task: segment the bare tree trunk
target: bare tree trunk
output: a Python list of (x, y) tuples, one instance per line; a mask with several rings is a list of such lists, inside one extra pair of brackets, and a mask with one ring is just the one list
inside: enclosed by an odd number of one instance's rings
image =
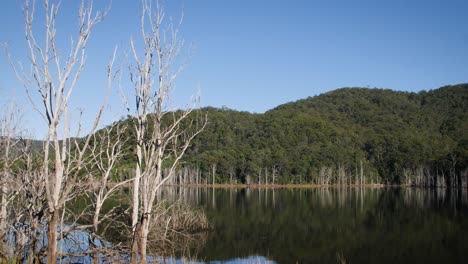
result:
[(8, 240), (7, 235), (7, 231), (12, 223), (11, 219), (9, 219), (7, 209), (15, 194), (15, 188), (14, 188), (16, 179), (14, 179), (11, 167), (14, 163), (16, 159), (12, 155), (10, 150), (17, 145), (17, 141), (14, 137), (18, 137), (19, 113), (16, 105), (13, 103), (2, 110), (0, 118), (0, 163), (3, 167), (1, 172), (0, 183), (1, 187), (0, 200), (0, 257), (8, 260), (7, 253), (8, 246), (6, 242)]
[(260, 168), (259, 167), (257, 176), (258, 180), (258, 185), (261, 185), (261, 178), (262, 174), (261, 176), (262, 172), (262, 169)]
[(358, 172), (357, 160), (357, 158), (355, 161), (355, 172), (354, 177), (355, 175), (354, 184), (357, 185), (359, 184)]
[(234, 173), (234, 169), (231, 165), (231, 167), (229, 167), (230, 184), (231, 184), (235, 183), (233, 181)]
[(277, 170), (276, 166), (273, 166), (272, 169), (272, 184), (275, 185), (276, 175)]
[(450, 168), (450, 172), (451, 186), (454, 187), (458, 187), (458, 181), (456, 173), (456, 168), (457, 160), (456, 155), (452, 154), (450, 155), (451, 159), (452, 167)]
[(361, 159), (360, 161), (360, 183), (361, 185), (365, 184), (364, 180), (363, 171), (363, 163)]
[[(48, 238), (47, 251), (47, 263), (55, 263), (59, 254), (57, 246), (57, 230), (63, 230), (58, 225), (59, 214), (64, 208), (65, 202), (76, 194), (78, 178), (84, 167), (84, 156), (89, 147), (89, 141), (98, 125), (103, 112), (112, 82), (112, 63), (108, 67), (108, 90), (100, 109), (96, 116), (91, 130), (86, 138), (79, 145), (76, 138), (80, 137), (81, 129), (80, 124), (74, 139), (70, 138), (69, 131), (69, 100), (77, 84), (85, 65), (85, 50), (92, 28), (105, 17), (106, 12), (92, 13), (92, 4), (85, 6), (83, 0), (78, 13), (78, 28), (77, 37), (72, 44), (69, 52), (63, 52), (68, 55), (63, 60), (56, 44), (56, 20), (59, 4), (54, 3), (50, 4), (48, 0), (44, 0), (45, 20), (45, 36), (43, 46), (38, 42), (33, 29), (34, 3), (26, 0), (24, 6), (25, 33), (31, 64), (31, 71), (25, 71), (20, 64), (18, 69), (10, 58), (7, 50), (7, 55), (16, 75), (23, 85), (33, 107), (48, 127), (48, 132), (44, 140), (41, 169), (45, 186), (45, 194), (48, 210), (48, 223), (47, 234)], [(37, 96), (41, 104), (36, 104), (33, 94)]]
[[(136, 263), (139, 254), (141, 264), (146, 262), (147, 242), (150, 224), (157, 193), (161, 186), (174, 176), (178, 164), (193, 138), (201, 132), (206, 125), (206, 117), (191, 118), (194, 105), (184, 110), (172, 111), (168, 109), (168, 101), (173, 88), (173, 84), (184, 65), (174, 71), (174, 62), (179, 53), (181, 46), (181, 42), (178, 38), (178, 30), (180, 25), (174, 26), (170, 23), (166, 31), (163, 27), (164, 12), (156, 1), (156, 11), (153, 10), (152, 0), (142, 0), (141, 31), (143, 42), (143, 52), (138, 51), (132, 38), (130, 44), (136, 66), (130, 66), (130, 78), (135, 90), (135, 118), (134, 127), (136, 134), (136, 154), (137, 158), (136, 173), (133, 188), (132, 211), (132, 242), (131, 263)], [(168, 161), (167, 173), (162, 174), (162, 167), (163, 161)], [(127, 110), (131, 108), (127, 101)]]
[(47, 258), (47, 262), (48, 264), (52, 264), (57, 262), (58, 253), (57, 242), (57, 233), (59, 214), (57, 211), (49, 211), (48, 230), (47, 229), (48, 237)]
[(131, 255), (131, 263), (137, 263), (139, 249), (140, 247), (139, 243), (141, 240), (141, 229), (139, 221), (134, 227), (132, 231), (132, 236)]
[(338, 180), (340, 185), (345, 185), (346, 180), (345, 177), (345, 171), (342, 165), (340, 164), (342, 163), (338, 163), (337, 173), (338, 175)]
[(137, 157), (137, 161), (135, 173), (135, 178), (133, 182), (132, 217), (132, 231), (133, 237), (132, 241), (131, 262), (133, 264), (137, 264), (137, 257), (138, 241), (139, 239), (138, 234), (141, 233), (137, 229), (138, 224), (139, 208), (140, 210), (139, 201), (140, 192), (139, 190), (140, 186), (141, 172), (141, 166), (143, 158), (142, 157), (142, 152), (141, 145), (142, 137), (141, 135), (142, 131), (137, 130), (137, 146), (136, 151)]
[(145, 262), (146, 264), (147, 256), (147, 251), (146, 253), (147, 244), (149, 229), (150, 219), (150, 215), (144, 215), (142, 218), (141, 228), (140, 245), (140, 263), (144, 264)]
[[(1, 201), (0, 222), (0, 252), (1, 256), (5, 256), (7, 255), (6, 250), (7, 248), (5, 244), (7, 225), (7, 197), (8, 189), (6, 185), (7, 184), (2, 184), (1, 191)], [(5, 174), (2, 176), (5, 177)]]
[[(8, 187), (10, 180), (8, 169), (8, 164), (3, 164), (4, 168), (3, 169), (2, 178), (0, 179), (1, 183), (1, 199), (0, 222), (0, 256), (6, 258), (7, 254), (7, 246), (5, 242), (7, 238), (6, 237), (7, 232), (8, 228), (8, 215), (7, 211), (8, 201), (11, 194)], [(5, 154), (6, 159), (2, 162), (8, 162), (9, 154)], [(6, 148), (5, 151), (7, 153), (10, 151)]]
[[(96, 247), (97, 246), (95, 242), (96, 237), (95, 234), (98, 234), (99, 229), (98, 231), (99, 220), (96, 214), (95, 215), (93, 218), (93, 231), (91, 235), (89, 237), (90, 243), (89, 243), (92, 247)], [(99, 254), (96, 252), (92, 254), (92, 264), (99, 264)], [(101, 208), (97, 209), (100, 210), (100, 209)]]
[[(182, 185), (183, 183), (182, 177), (183, 177), (182, 173), (179, 173), (179, 185)], [(176, 178), (175, 176), (174, 178)]]
[(215, 183), (216, 169), (217, 165), (216, 163), (213, 163), (210, 165), (212, 177), (212, 184), (214, 187)]

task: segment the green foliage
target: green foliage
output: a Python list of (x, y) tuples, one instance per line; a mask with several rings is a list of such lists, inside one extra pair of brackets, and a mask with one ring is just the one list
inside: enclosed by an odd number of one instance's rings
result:
[[(440, 173), (448, 176), (452, 170), (458, 174), (468, 168), (468, 83), (417, 93), (377, 89), (355, 88), (343, 88), (317, 96), (281, 105), (263, 114), (255, 114), (227, 109), (219, 109), (210, 107), (201, 109), (208, 117), (209, 123), (204, 132), (195, 139), (184, 158), (183, 164), (192, 168), (198, 167), (206, 178), (210, 177), (210, 165), (216, 164), (216, 172), (217, 182), (228, 182), (233, 171), (238, 182), (244, 182), (247, 176), (257, 181), (258, 175), (270, 177), (269, 183), (275, 170), (277, 183), (319, 183), (319, 171), (323, 168), (330, 168), (333, 174), (332, 183), (338, 182), (338, 170), (343, 168), (347, 182), (354, 182), (360, 173), (362, 163), (366, 183), (402, 183), (405, 169), (414, 170), (421, 167), (429, 167), (433, 175)], [(124, 158), (130, 163), (134, 158), (131, 153)]]

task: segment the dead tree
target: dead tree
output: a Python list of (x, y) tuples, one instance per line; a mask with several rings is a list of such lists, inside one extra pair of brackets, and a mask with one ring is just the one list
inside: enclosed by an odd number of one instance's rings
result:
[[(128, 128), (120, 123), (116, 123), (103, 129), (99, 132), (94, 134), (92, 140), (92, 148), (90, 148), (88, 158), (91, 164), (91, 170), (88, 174), (88, 179), (90, 183), (90, 199), (92, 206), (91, 210), (92, 218), (92, 227), (89, 238), (89, 243), (91, 247), (89, 251), (93, 256), (93, 263), (99, 263), (99, 255), (105, 256), (109, 253), (109, 249), (102, 245), (102, 240), (100, 234), (104, 234), (111, 224), (114, 228), (120, 224), (114, 219), (119, 217), (117, 216), (115, 210), (119, 208), (113, 207), (110, 211), (102, 212), (104, 204), (111, 196), (123, 186), (129, 183), (133, 178), (111, 182), (112, 170), (121, 159), (125, 151), (124, 146), (127, 140), (123, 135), (124, 130)], [(112, 248), (118, 248), (114, 244)]]
[(278, 167), (275, 165), (274, 164), (271, 168), (272, 172), (272, 184), (275, 185), (275, 181), (277, 176), (276, 173), (277, 175)]
[(0, 183), (0, 187), (1, 191), (0, 196), (0, 257), (6, 261), (8, 257), (7, 249), (9, 246), (7, 242), (7, 230), (11, 229), (12, 223), (7, 210), (15, 198), (18, 192), (16, 179), (15, 179), (12, 167), (18, 157), (18, 150), (17, 146), (19, 142), (19, 110), (13, 102), (11, 105), (5, 106), (1, 113), (0, 120), (0, 166), (1, 170)]
[[(135, 90), (135, 111), (134, 128), (136, 136), (136, 161), (135, 178), (133, 183), (132, 212), (132, 236), (131, 262), (136, 263), (139, 254), (140, 262), (145, 263), (149, 230), (157, 191), (168, 179), (172, 177), (177, 166), (193, 138), (202, 131), (206, 124), (206, 118), (196, 119), (191, 119), (194, 105), (188, 106), (183, 110), (175, 111), (169, 107), (169, 100), (173, 88), (173, 84), (184, 65), (174, 70), (174, 64), (182, 45), (178, 37), (178, 31), (180, 24), (174, 26), (171, 22), (164, 26), (164, 13), (158, 3), (153, 3), (149, 0), (142, 0), (141, 31), (143, 42), (143, 50), (138, 50), (132, 38), (130, 43), (135, 65), (129, 67), (130, 78)], [(163, 162), (166, 162), (167, 174), (163, 175)], [(131, 109), (129, 103), (126, 108)]]
[[(25, 167), (17, 172), (16, 177), (19, 183), (17, 188), (19, 193), (15, 200), (16, 204), (10, 207), (13, 211), (15, 229), (13, 227), (16, 243), (17, 251), (15, 255), (26, 259), (26, 263), (35, 263), (44, 262), (42, 258), (46, 256), (47, 250), (47, 246), (41, 246), (41, 237), (47, 225), (46, 216), (47, 209), (45, 176), (37, 165), (35, 154), (32, 148), (32, 144), (28, 139), (21, 143), (21, 155), (20, 159)], [(25, 238), (24, 243), (18, 242), (17, 238)], [(26, 257), (24, 252), (25, 249), (28, 249)]]
[(41, 226), (42, 217), (45, 207), (44, 179), (33, 167), (33, 158), (34, 152), (31, 147), (31, 141), (26, 139), (20, 119), (20, 113), (14, 103), (2, 110), (2, 116), (0, 120), (0, 162), (2, 175), (0, 179), (1, 189), (0, 231), (1, 237), (1, 258), (7, 262), (15, 259), (23, 263), (37, 263), (41, 261), (40, 256), (45, 254), (39, 247), (39, 238), (37, 234), (44, 229), (44, 225)]
[(218, 163), (214, 162), (210, 164), (210, 168), (212, 180), (212, 184), (214, 187), (215, 183), (217, 164)]
[[(70, 51), (63, 53), (57, 45), (56, 34), (56, 19), (59, 9), (59, 4), (44, 0), (43, 4), (45, 16), (45, 29), (43, 38), (36, 38), (34, 27), (35, 9), (35, 2), (26, 0), (24, 4), (25, 33), (30, 62), (30, 71), (23, 68), (21, 64), (17, 65), (10, 61), (16, 75), (23, 85), (33, 107), (42, 118), (48, 129), (43, 141), (42, 158), (41, 167), (39, 173), (44, 177), (47, 208), (47, 263), (55, 263), (59, 255), (57, 243), (59, 236), (57, 232), (61, 213), (65, 207), (65, 203), (76, 195), (80, 173), (83, 171), (83, 160), (93, 134), (99, 123), (113, 79), (112, 72), (113, 58), (107, 68), (107, 93), (87, 137), (78, 141), (82, 128), (79, 124), (75, 135), (70, 134), (70, 119), (69, 104), (70, 98), (77, 85), (85, 65), (85, 51), (92, 29), (105, 17), (106, 12), (93, 12), (91, 1), (86, 4), (82, 0), (78, 15), (78, 24), (76, 38), (71, 43)], [(68, 54), (62, 58), (61, 54)]]

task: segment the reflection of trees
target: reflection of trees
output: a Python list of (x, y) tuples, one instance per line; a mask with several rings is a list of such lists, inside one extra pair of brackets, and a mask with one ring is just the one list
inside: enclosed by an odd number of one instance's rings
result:
[[(462, 219), (467, 217), (466, 202), (462, 202), (462, 192), (441, 194), (441, 190), (397, 189), (324, 188), (310, 189), (237, 189), (217, 190), (214, 194), (212, 189), (200, 190), (188, 188), (185, 194), (188, 202), (195, 205), (197, 200), (204, 207), (213, 230), (209, 232), (206, 242), (199, 255), (208, 260), (224, 260), (252, 255), (262, 255), (281, 263), (308, 263), (312, 262), (323, 263), (336, 262), (336, 253), (340, 251), (346, 260), (353, 263), (407, 262), (411, 260), (418, 262), (429, 262), (438, 261), (459, 262), (461, 257), (468, 253), (468, 245), (459, 241), (468, 235), (468, 224)], [(454, 206), (450, 197), (457, 195), (457, 202)], [(213, 194), (216, 199), (216, 209), (212, 203)], [(454, 218), (454, 207), (457, 213)], [(443, 245), (451, 245), (450, 249)]]
[[(171, 188), (164, 188), (158, 192), (158, 199), (152, 217), (153, 218), (148, 246), (148, 251), (151, 256), (167, 256), (171, 257), (176, 256), (192, 256), (203, 247), (207, 238), (207, 234), (208, 222), (204, 211), (198, 207), (194, 206), (197, 202), (196, 197), (204, 193), (201, 189), (193, 189), (183, 188), (179, 189)], [(105, 227), (99, 234), (104, 240), (112, 243), (112, 248), (121, 252), (127, 252), (128, 243), (131, 232), (126, 223), (130, 222), (131, 217), (129, 211), (129, 201), (130, 197), (127, 189), (124, 188), (114, 195), (104, 203), (103, 210), (104, 215), (113, 210), (112, 218), (102, 222)], [(71, 214), (78, 211), (80, 215), (77, 222), (81, 224), (88, 224), (92, 222), (92, 211), (89, 211), (90, 205), (90, 199), (86, 196), (80, 196), (73, 200), (68, 208)], [(191, 205), (182, 201), (191, 201)]]
[(181, 200), (174, 202), (160, 202), (155, 206), (153, 216), (153, 221), (151, 225), (148, 250), (154, 255), (165, 256), (181, 255), (186, 256), (190, 249), (195, 249), (203, 245), (206, 238), (206, 231), (208, 227), (208, 222), (206, 216), (202, 210), (192, 208)]

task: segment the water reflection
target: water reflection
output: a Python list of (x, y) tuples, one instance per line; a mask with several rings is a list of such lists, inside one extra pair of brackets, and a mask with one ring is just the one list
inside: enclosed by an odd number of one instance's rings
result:
[(202, 261), (230, 261), (251, 256), (263, 256), (260, 264), (270, 260), (278, 263), (337, 263), (337, 255), (349, 263), (465, 263), (468, 258), (468, 197), (466, 189), (364, 188), (273, 189), (269, 188), (260, 189), (166, 188), (161, 196), (170, 199), (181, 198), (192, 205), (205, 208), (212, 228), (202, 246), (190, 254)]

